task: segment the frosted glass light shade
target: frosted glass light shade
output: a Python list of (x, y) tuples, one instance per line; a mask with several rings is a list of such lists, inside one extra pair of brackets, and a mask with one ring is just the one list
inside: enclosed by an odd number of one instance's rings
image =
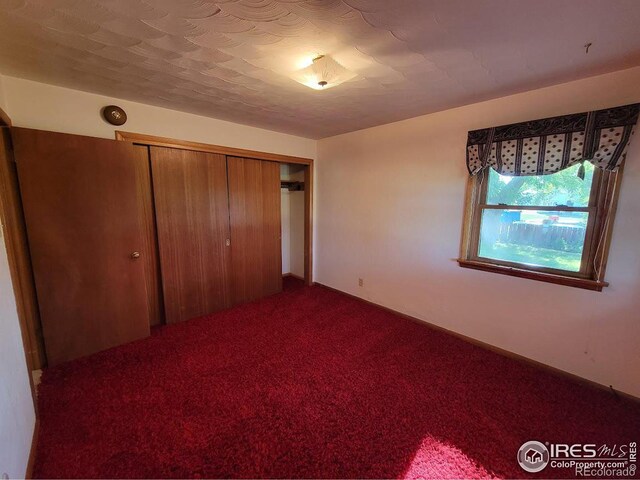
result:
[(294, 73), (293, 78), (300, 83), (314, 89), (321, 90), (331, 88), (355, 77), (355, 73), (349, 71), (329, 56), (323, 55), (314, 59), (311, 65)]

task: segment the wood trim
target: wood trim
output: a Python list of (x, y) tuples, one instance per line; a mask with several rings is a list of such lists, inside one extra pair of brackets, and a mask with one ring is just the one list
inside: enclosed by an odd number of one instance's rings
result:
[[(473, 221), (473, 209), (476, 202), (475, 202), (474, 198), (476, 190), (475, 183), (475, 177), (468, 176), (465, 191), (463, 218), (461, 233), (460, 258), (468, 258), (471, 248), (471, 244)], [(481, 171), (478, 175), (482, 175)]]
[(5, 111), (0, 108), (0, 127), (11, 127), (12, 123), (10, 118), (6, 113)]
[[(488, 169), (468, 178), (466, 190), (459, 263), (461, 267), (470, 268), (586, 289), (600, 291), (609, 284), (603, 280), (613, 227), (613, 222), (619, 194), (623, 165), (615, 172), (608, 172), (595, 168), (588, 207), (575, 207), (559, 206), (547, 207), (485, 204), (489, 180)], [(488, 209), (509, 209), (559, 211), (575, 211), (588, 212), (589, 218), (585, 235), (580, 271), (574, 273), (545, 267), (529, 266), (522, 264), (479, 257), (478, 253), (480, 237), (480, 228), (482, 212)], [(600, 265), (598, 273), (594, 265)]]
[(155, 136), (130, 132), (120, 131), (116, 131), (115, 136), (116, 140), (127, 141), (139, 144), (151, 146), (157, 146), (187, 150), (200, 151), (238, 157), (257, 159), (285, 163), (291, 163), (311, 165), (314, 159), (243, 149), (181, 140), (177, 140), (165, 137)]
[(512, 268), (539, 273), (544, 273), (566, 277), (591, 280), (591, 278), (581, 271), (575, 272), (571, 272), (563, 270), (534, 265), (528, 265), (516, 262), (494, 259), (489, 257), (475, 256), (472, 255), (462, 260), (471, 262), (475, 262), (487, 265)]
[(555, 206), (536, 206), (518, 205), (496, 204), (481, 204), (480, 207), (487, 210), (502, 210), (504, 209), (542, 211), (555, 212), (591, 212), (595, 210), (595, 207), (571, 207), (559, 205)]
[(293, 163), (307, 165), (304, 172), (305, 194), (304, 246), (305, 284), (313, 285), (313, 178), (314, 174), (313, 167), (313, 159), (241, 149), (195, 142), (179, 140), (169, 138), (116, 130), (115, 135), (116, 140), (132, 142), (136, 144), (150, 146), (157, 146), (187, 150), (200, 151), (244, 158), (249, 158), (286, 163)]
[(501, 274), (551, 283), (580, 288), (601, 292), (603, 287), (610, 285), (607, 282), (575, 277), (565, 276), (547, 272), (537, 271), (509, 266), (483, 262), (474, 260), (458, 259), (458, 262), (461, 267)]
[(32, 479), (33, 475), (36, 457), (37, 449), (39, 434), (39, 424), (40, 424), (38, 416), (36, 415), (35, 423), (34, 428), (30, 450), (25, 475), (25, 479)]
[(313, 164), (306, 166), (304, 173), (305, 188), (304, 193), (305, 210), (304, 225), (304, 280), (306, 285), (310, 286), (313, 282), (313, 195)]
[(7, 254), (15, 297), (18, 316), (20, 323), (29, 372), (42, 368), (46, 363), (46, 359), (34, 279), (18, 180), (16, 164), (14, 160), (10, 130), (6, 128), (0, 128), (0, 214), (4, 231)]
[(486, 198), (489, 174), (486, 169), (475, 176), (469, 178), (468, 188), (471, 190), (471, 195), (467, 198), (471, 205), (468, 205), (469, 215), (464, 221), (469, 222), (464, 232), (468, 237), (463, 241), (466, 245), (466, 250), (462, 258), (470, 258), (478, 251), (479, 243), (479, 235), (481, 220), (482, 210), (480, 206), (482, 199)]
[[(598, 209), (601, 215), (596, 224), (595, 232), (597, 233), (592, 240), (592, 248), (594, 253), (592, 266), (594, 270), (596, 265), (600, 266), (599, 272), (594, 272), (601, 280), (605, 275), (611, 241), (623, 175), (624, 167), (625, 163), (623, 162), (617, 172), (603, 172), (602, 190), (605, 192), (599, 199), (600, 205)], [(598, 236), (602, 238), (602, 243), (598, 246), (599, 240)]]
[(602, 188), (605, 183), (605, 174), (603, 170), (599, 168), (594, 168), (593, 176), (588, 205), (588, 221), (583, 246), (581, 261), (580, 273), (585, 277), (591, 279), (596, 279), (594, 273), (594, 257), (593, 253), (597, 247), (595, 240), (600, 236), (601, 228), (601, 218), (603, 213), (602, 194)]
[(612, 385), (607, 386), (560, 369), (529, 358), (487, 343), (421, 319), (403, 313), (393, 309), (371, 301), (366, 300), (340, 290), (320, 283), (314, 282), (315, 286), (321, 287), (346, 296), (383, 310), (426, 327), (452, 336), (466, 342), (497, 354), (548, 372), (550, 374), (562, 377), (590, 388), (594, 388), (608, 392), (617, 397), (640, 404), (640, 398), (633, 395), (615, 390)]

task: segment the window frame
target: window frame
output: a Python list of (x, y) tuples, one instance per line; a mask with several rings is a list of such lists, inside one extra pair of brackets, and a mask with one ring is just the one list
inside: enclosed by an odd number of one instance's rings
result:
[[(624, 164), (616, 172), (606, 171), (595, 167), (588, 205), (584, 207), (507, 205), (486, 203), (489, 180), (489, 172), (488, 168), (468, 178), (460, 256), (458, 262), (461, 267), (469, 268), (598, 291), (609, 285), (604, 279), (611, 237)], [(489, 209), (502, 209), (548, 211), (576, 211), (589, 213), (585, 235), (580, 271), (575, 272), (547, 267), (530, 265), (479, 256), (480, 230), (483, 211)]]

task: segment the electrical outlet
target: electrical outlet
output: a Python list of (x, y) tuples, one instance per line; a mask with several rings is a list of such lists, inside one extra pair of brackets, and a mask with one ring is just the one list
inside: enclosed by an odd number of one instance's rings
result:
[(359, 278), (358, 280), (358, 284), (361, 288), (362, 286), (363, 288), (364, 282), (362, 278)]

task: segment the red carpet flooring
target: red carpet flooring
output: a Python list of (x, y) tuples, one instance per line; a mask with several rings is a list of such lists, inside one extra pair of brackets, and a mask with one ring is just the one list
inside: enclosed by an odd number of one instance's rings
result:
[[(305, 477), (358, 478), (437, 477), (551, 477), (559, 473), (549, 469), (529, 476), (516, 463), (517, 450), (525, 440), (619, 444), (640, 437), (640, 406), (503, 357), (327, 289), (289, 284), (285, 292), (267, 299), (204, 318), (157, 329), (150, 338), (45, 371), (40, 389), (40, 429), (35, 468), (36, 477)], [(559, 474), (573, 476), (568, 469)]]

